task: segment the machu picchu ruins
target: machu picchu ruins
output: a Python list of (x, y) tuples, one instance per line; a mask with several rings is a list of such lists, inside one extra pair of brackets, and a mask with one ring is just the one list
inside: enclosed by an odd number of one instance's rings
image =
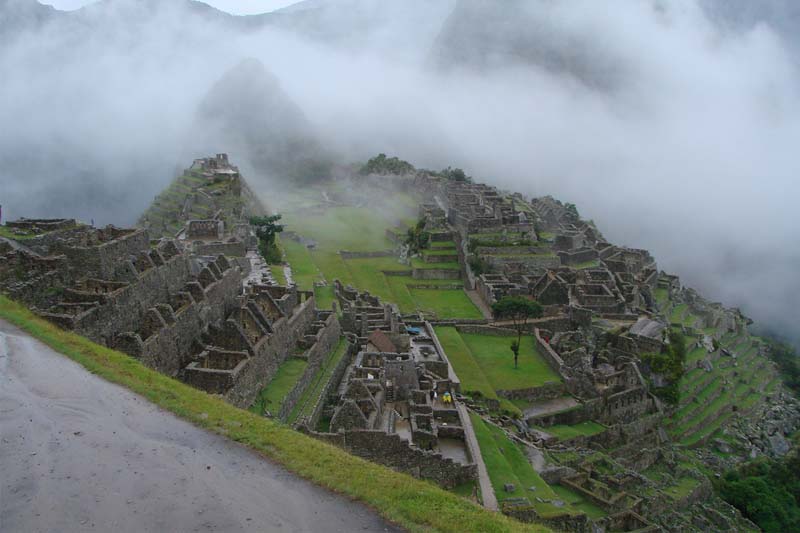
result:
[[(789, 448), (788, 436), (800, 426), (800, 404), (784, 388), (763, 341), (747, 332), (751, 321), (739, 311), (708, 300), (659, 268), (649, 251), (610, 244), (595, 225), (580, 218), (576, 207), (549, 197), (531, 199), (468, 180), (412, 168), (400, 175), (355, 172), (286, 197), (260, 198), (224, 153), (194, 161), (148, 208), (135, 228), (96, 227), (71, 219), (22, 219), (6, 223), (0, 245), (0, 288), (53, 324), (131, 356), (148, 367), (360, 457), (435, 484), (516, 519), (566, 531), (744, 530), (755, 527), (716, 495), (707, 476), (755, 456), (782, 456)], [(266, 263), (252, 220), (269, 212), (268, 205), (283, 214), (287, 231), (280, 234), (281, 264)], [(538, 302), (542, 316), (524, 319), (518, 332), (511, 320), (496, 315), (497, 304), (510, 297)], [(519, 368), (512, 364), (510, 345), (519, 336)]]

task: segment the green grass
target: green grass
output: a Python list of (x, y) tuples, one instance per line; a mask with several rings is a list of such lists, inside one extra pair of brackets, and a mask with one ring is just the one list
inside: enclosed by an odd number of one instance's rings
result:
[(668, 303), (669, 299), (669, 293), (668, 289), (662, 288), (658, 288), (653, 291), (656, 300), (659, 306), (663, 307)]
[[(486, 423), (476, 414), (470, 413), (471, 418), (482, 456), (488, 472), (492, 486), (499, 502), (506, 498), (523, 497), (528, 498), (538, 513), (544, 517), (566, 514), (572, 514), (576, 512), (567, 506), (560, 508), (550, 503), (536, 501), (537, 496), (543, 499), (558, 499), (557, 495), (549, 485), (535, 471), (518, 445), (509, 439), (502, 430), (491, 424)], [(508, 483), (514, 484), (513, 492), (505, 492), (504, 485)]]
[(304, 372), (308, 365), (307, 360), (291, 357), (279, 366), (279, 367), (274, 377), (259, 393), (250, 410), (257, 414), (262, 414), (268, 410), (273, 416), (277, 416), (285, 397), (297, 382)]
[(300, 243), (287, 239), (282, 239), (281, 243), (286, 259), (291, 266), (293, 280), (301, 290), (312, 290), (314, 281), (318, 280), (320, 276), (317, 268), (308, 249)]
[(42, 234), (37, 234), (23, 230), (18, 230), (2, 225), (0, 227), (0, 237), (4, 237), (16, 240), (24, 240), (34, 238)]
[(316, 240), (321, 250), (332, 251), (346, 250), (351, 251), (365, 251), (391, 249), (392, 244), (385, 235), (385, 230), (392, 225), (381, 210), (364, 207), (331, 207), (320, 213), (286, 213), (284, 218), (287, 228), (309, 238)]
[(270, 265), (270, 270), (275, 281), (280, 285), (284, 286), (287, 284), (283, 265)]
[(330, 379), (336, 366), (345, 354), (347, 350), (348, 345), (344, 338), (340, 338), (337, 345), (326, 358), (312, 381), (298, 400), (294, 408), (287, 419), (288, 423), (293, 423), (301, 417), (310, 415), (320, 396), (325, 385)]
[(596, 268), (600, 265), (599, 260), (592, 260), (584, 262), (573, 265), (573, 268), (578, 269), (587, 269)]
[(496, 392), (475, 360), (470, 350), (457, 330), (453, 327), (444, 327), (436, 326), (435, 332), (445, 352), (461, 382), (462, 389), (466, 392), (477, 392), (488, 399), (497, 399)]
[(385, 518), (411, 531), (439, 531), (459, 533), (466, 531), (508, 532), (515, 531), (546, 531), (542, 526), (521, 523), (481, 508), (456, 495), (443, 490), (431, 484), (350, 455), (338, 448), (311, 438), (245, 410), (234, 407), (221, 399), (189, 386), (146, 367), (132, 357), (96, 344), (80, 336), (64, 331), (34, 315), (22, 306), (0, 295), (0, 317), (9, 321), (104, 379), (126, 387), (157, 405), (199, 426), (220, 434), (254, 449), (299, 475), (317, 484), (366, 503)]
[(589, 437), (601, 433), (606, 430), (606, 427), (596, 422), (590, 421), (587, 421), (572, 425), (555, 425), (545, 428), (538, 428), (556, 437), (560, 440), (568, 440), (577, 437), (584, 436)]
[(701, 482), (691, 477), (683, 477), (678, 480), (677, 484), (664, 488), (664, 493), (668, 494), (672, 499), (679, 500), (689, 495)]
[(333, 288), (330, 284), (326, 286), (315, 286), (314, 291), (316, 303), (316, 308), (326, 310), (332, 309), (332, 304), (335, 298)]
[(688, 304), (679, 304), (673, 308), (670, 318), (670, 322), (674, 324), (675, 323), (683, 323), (684, 318), (684, 314), (688, 311)]
[(410, 293), (419, 310), (439, 318), (478, 319), (484, 318), (481, 312), (463, 290), (447, 290), (427, 289), (409, 288)]
[(495, 390), (511, 390), (528, 388), (540, 386), (548, 382), (556, 382), (561, 381), (560, 377), (546, 362), (539, 354), (534, 344), (532, 335), (523, 336), (521, 342), (518, 368), (514, 368), (513, 355), (510, 349), (510, 344), (514, 337), (497, 336), (468, 333), (462, 333), (462, 337), (474, 358)]
[(485, 398), (499, 400), (501, 408), (517, 416), (522, 414), (518, 405), (512, 401), (498, 397), (496, 390), (511, 390), (535, 387), (550, 381), (559, 381), (560, 377), (547, 365), (534, 348), (532, 337), (523, 337), (520, 356), (519, 368), (514, 369), (513, 356), (509, 348), (512, 337), (503, 337), (464, 333), (459, 333), (454, 326), (435, 326), (435, 331), (456, 373), (461, 381), (462, 390), (469, 393), (478, 393)]
[(568, 487), (560, 485), (553, 485), (552, 488), (558, 497), (569, 504), (575, 509), (583, 512), (591, 519), (596, 520), (607, 516), (606, 511), (581, 495)]

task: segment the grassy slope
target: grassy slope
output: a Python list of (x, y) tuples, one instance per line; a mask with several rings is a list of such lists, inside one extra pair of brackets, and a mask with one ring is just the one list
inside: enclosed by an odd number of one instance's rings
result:
[(306, 360), (293, 357), (290, 357), (280, 365), (272, 380), (260, 391), (251, 409), (252, 412), (259, 414), (269, 411), (273, 416), (277, 416), (279, 411), (288, 392), (292, 389), (304, 372), (308, 365)]
[(330, 379), (336, 366), (346, 352), (348, 345), (344, 338), (340, 338), (337, 345), (326, 358), (312, 381), (300, 397), (297, 402), (288, 419), (288, 423), (293, 423), (301, 416), (310, 416), (322, 392), (323, 388)]
[(148, 368), (133, 358), (93, 343), (87, 339), (63, 330), (35, 316), (24, 307), (0, 295), (0, 317), (11, 322), (101, 377), (126, 387), (157, 405), (195, 424), (253, 448), (298, 474), (320, 485), (367, 503), (387, 519), (413, 531), (443, 531), (460, 533), (464, 531), (545, 531), (541, 526), (520, 523), (498, 514), (487, 511), (454, 494), (449, 493), (433, 485), (350, 455), (335, 447), (318, 441), (232, 405)]
[[(549, 503), (536, 501), (536, 497), (553, 500), (558, 498), (553, 490), (535, 471), (520, 448), (506, 436), (504, 432), (495, 426), (485, 423), (478, 415), (470, 414), (483, 459), (487, 467), (492, 486), (499, 501), (507, 498), (522, 497), (528, 498), (539, 514), (545, 517), (563, 514), (571, 514), (571, 510), (567, 508), (559, 508)], [(514, 484), (514, 490), (510, 492), (504, 491), (504, 485), (509, 483)]]

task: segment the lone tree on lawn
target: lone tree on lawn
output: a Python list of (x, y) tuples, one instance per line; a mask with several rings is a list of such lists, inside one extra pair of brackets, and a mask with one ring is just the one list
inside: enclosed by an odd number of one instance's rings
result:
[(518, 360), (521, 338), (523, 329), (528, 319), (541, 317), (543, 313), (543, 309), (538, 302), (519, 296), (505, 296), (492, 305), (492, 310), (496, 319), (503, 320), (511, 320), (518, 334), (517, 339), (511, 343), (510, 347), (514, 355), (514, 367), (518, 368)]
[(268, 263), (275, 263), (281, 260), (275, 245), (275, 239), (278, 233), (282, 233), (284, 226), (276, 223), (283, 217), (279, 214), (270, 216), (254, 216), (249, 219), (249, 223), (254, 226), (256, 235), (259, 240), (259, 248), (262, 255)]

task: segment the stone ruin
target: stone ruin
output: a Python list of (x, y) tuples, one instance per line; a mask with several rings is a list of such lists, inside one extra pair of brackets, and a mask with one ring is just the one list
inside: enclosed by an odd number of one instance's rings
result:
[[(392, 305), (382, 305), (378, 298), (343, 287), (337, 280), (334, 285), (337, 300), (342, 309), (342, 327), (350, 340), (351, 356), (345, 369), (336, 379), (327, 404), (319, 407), (330, 412), (330, 424), (326, 431), (316, 431), (314, 421), (301, 421), (305, 431), (316, 437), (336, 444), (355, 454), (425, 479), (429, 479), (446, 487), (452, 487), (476, 478), (475, 458), (481, 452), (476, 448), (473, 430), (466, 409), (459, 399), (460, 384), (441, 347), (434, 339), (432, 327), (425, 322), (407, 326)], [(452, 398), (452, 402), (445, 402), (445, 397)]]

